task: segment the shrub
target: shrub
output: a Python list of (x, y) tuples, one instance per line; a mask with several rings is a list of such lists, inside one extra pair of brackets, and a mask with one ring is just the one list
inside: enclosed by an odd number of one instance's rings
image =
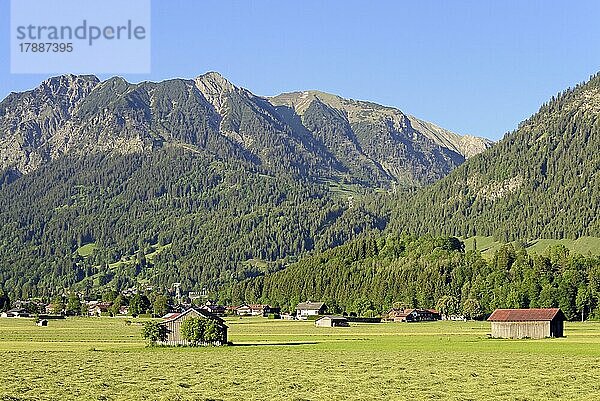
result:
[(188, 318), (182, 322), (180, 330), (181, 330), (181, 334), (184, 339), (192, 343), (193, 346), (197, 346), (201, 342), (203, 342), (205, 337), (206, 319), (202, 318)]
[(180, 328), (182, 337), (194, 346), (196, 346), (202, 343), (213, 343), (219, 341), (222, 335), (222, 330), (215, 320), (198, 317), (192, 317), (183, 321)]
[(149, 321), (144, 323), (142, 333), (142, 337), (149, 342), (149, 346), (154, 346), (157, 342), (161, 342), (167, 340), (167, 331), (166, 326), (161, 324), (157, 321)]

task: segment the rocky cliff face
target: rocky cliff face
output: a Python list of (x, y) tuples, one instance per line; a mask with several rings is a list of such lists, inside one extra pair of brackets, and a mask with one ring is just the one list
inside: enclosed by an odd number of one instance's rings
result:
[(488, 139), (469, 135), (462, 135), (462, 136), (442, 128), (432, 123), (421, 120), (413, 116), (408, 116), (413, 128), (427, 137), (439, 145), (455, 151), (467, 158), (474, 156), (484, 151), (493, 145), (492, 141)]
[[(330, 94), (317, 91), (284, 93), (268, 100), (282, 109), (287, 108), (287, 114), (296, 114), (296, 120), (323, 141), (336, 157), (343, 161), (352, 170), (367, 170), (368, 175), (409, 183), (429, 183), (444, 176), (467, 158), (483, 151), (493, 144), (487, 139), (470, 136), (461, 136), (430, 123), (405, 114), (400, 110), (369, 102), (346, 99)], [(361, 171), (354, 171), (355, 175)]]
[(393, 181), (414, 185), (426, 184), (444, 176), (470, 156), (486, 149), (491, 142), (480, 138), (460, 136), (429, 123), (404, 114), (399, 110), (371, 103), (344, 99), (337, 96), (315, 91), (283, 94), (272, 98), (263, 98), (233, 84), (217, 73), (211, 71), (192, 80), (174, 79), (156, 83), (146, 82), (131, 84), (119, 77), (100, 82), (97, 77), (66, 75), (45, 80), (37, 89), (22, 93), (13, 93), (0, 103), (0, 171), (8, 171), (15, 176), (32, 172), (45, 163), (68, 153), (100, 152), (120, 154), (147, 152), (170, 143), (205, 149), (220, 158), (232, 157), (245, 159), (269, 169), (318, 178), (334, 178), (370, 186), (384, 185)]
[(55, 135), (64, 128), (81, 102), (99, 83), (98, 77), (90, 76), (80, 76), (66, 75), (45, 80), (37, 89), (22, 93), (13, 93), (0, 103), (0, 169), (10, 168), (22, 174), (28, 173), (36, 169), (42, 164), (52, 158), (54, 149), (53, 143)]

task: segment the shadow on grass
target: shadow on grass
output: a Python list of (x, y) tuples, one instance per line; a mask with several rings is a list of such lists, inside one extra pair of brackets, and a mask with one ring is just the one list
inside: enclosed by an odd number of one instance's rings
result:
[(311, 345), (315, 345), (319, 343), (317, 342), (279, 342), (277, 343), (234, 343), (229, 345), (231, 346), (238, 347), (259, 346), (290, 346)]

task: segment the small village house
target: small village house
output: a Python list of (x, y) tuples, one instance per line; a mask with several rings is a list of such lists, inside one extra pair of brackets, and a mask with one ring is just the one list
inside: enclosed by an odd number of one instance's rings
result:
[(110, 308), (113, 304), (110, 302), (98, 302), (98, 303), (91, 305), (88, 310), (88, 315), (91, 316), (106, 316), (110, 314)]
[(181, 336), (181, 325), (185, 319), (194, 317), (198, 318), (199, 317), (209, 319), (216, 321), (221, 333), (221, 338), (210, 345), (220, 345), (227, 344), (227, 327), (223, 319), (220, 318), (211, 314), (205, 310), (192, 307), (180, 313), (170, 313), (164, 316), (161, 324), (167, 327), (167, 337), (166, 341), (161, 343), (163, 345), (191, 345)]
[(200, 309), (203, 309), (216, 316), (224, 316), (226, 311), (226, 307), (215, 302), (209, 301), (208, 300), (205, 304), (200, 307)]
[(342, 316), (336, 316), (328, 315), (320, 318), (315, 321), (315, 326), (320, 327), (349, 327), (349, 324), (347, 318)]
[(266, 316), (270, 314), (280, 313), (280, 308), (274, 307), (269, 306), (271, 305), (255, 304), (250, 305), (242, 305), (236, 309), (236, 313), (240, 316)]
[(240, 316), (250, 316), (252, 312), (252, 310), (249, 305), (245, 305), (245, 304), (240, 306), (235, 309), (236, 314)]
[(328, 307), (322, 302), (316, 302), (306, 301), (308, 302), (299, 303), (296, 308), (296, 319), (306, 320), (309, 316), (313, 316), (324, 315)]
[(438, 312), (432, 309), (399, 308), (397, 309), (395, 308), (390, 310), (387, 315), (386, 321), (397, 322), (410, 322), (431, 321), (440, 320), (441, 316)]
[(263, 305), (263, 316), (267, 317), (268, 315), (272, 314), (279, 315), (281, 312), (281, 308), (268, 305)]
[(9, 318), (14, 317), (28, 317), (31, 315), (25, 309), (21, 308), (13, 308), (1, 314), (1, 317)]
[(494, 338), (526, 338), (539, 339), (549, 337), (563, 337), (563, 324), (565, 317), (560, 308), (548, 308), (546, 309), (496, 309), (487, 320), (491, 322), (491, 336)]

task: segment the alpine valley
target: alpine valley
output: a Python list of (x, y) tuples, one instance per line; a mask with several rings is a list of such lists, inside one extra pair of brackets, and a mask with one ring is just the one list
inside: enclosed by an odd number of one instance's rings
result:
[[(490, 140), (460, 136), (392, 108), (311, 91), (265, 98), (233, 85), (217, 73), (211, 72), (190, 80), (177, 79), (156, 83), (131, 84), (118, 77), (101, 82), (94, 76), (61, 76), (49, 79), (32, 91), (10, 94), (0, 105), (1, 228), (0, 243), (0, 278), (7, 290), (18, 296), (46, 295), (75, 285), (88, 291), (106, 287), (124, 288), (141, 283), (168, 286), (176, 280), (187, 288), (212, 287), (279, 268), (307, 252), (336, 246), (364, 231), (386, 227), (388, 213), (376, 203), (392, 188), (400, 192), (434, 182), (475, 154), (491, 146)], [(372, 194), (373, 208), (349, 208), (348, 196), (362, 197)]]
[[(522, 263), (535, 264), (527, 249), (539, 240), (588, 240), (591, 252), (598, 248), (600, 201), (600, 75), (557, 96), (497, 144), (475, 136), (461, 136), (393, 108), (316, 91), (293, 92), (271, 97), (257, 96), (212, 71), (191, 80), (178, 79), (133, 84), (117, 77), (102, 81), (93, 76), (62, 76), (49, 79), (32, 91), (10, 94), (0, 105), (0, 282), (11, 298), (50, 297), (68, 288), (90, 294), (133, 287), (169, 288), (175, 281), (188, 290), (207, 289), (213, 296), (230, 301), (269, 301), (283, 305), (306, 298), (336, 298), (343, 308), (368, 309), (371, 302), (382, 307), (400, 299), (414, 306), (431, 306), (449, 295), (462, 301), (504, 286), (484, 281), (500, 266), (508, 273), (522, 249)], [(501, 294), (478, 296), (486, 310), (514, 299), (526, 306), (540, 301), (522, 297), (510, 286)], [(535, 285), (559, 289), (562, 272), (553, 272), (562, 258), (548, 255), (550, 281)], [(465, 253), (465, 244), (476, 249), (477, 240), (498, 244), (498, 251), (489, 255), (495, 262), (488, 262), (478, 250)], [(452, 274), (457, 266), (470, 266), (458, 279)], [(584, 273), (599, 262), (590, 253)], [(575, 286), (591, 284), (583, 277)], [(569, 259), (569, 250), (561, 248), (563, 257)], [(543, 302), (558, 303), (559, 296)]]

